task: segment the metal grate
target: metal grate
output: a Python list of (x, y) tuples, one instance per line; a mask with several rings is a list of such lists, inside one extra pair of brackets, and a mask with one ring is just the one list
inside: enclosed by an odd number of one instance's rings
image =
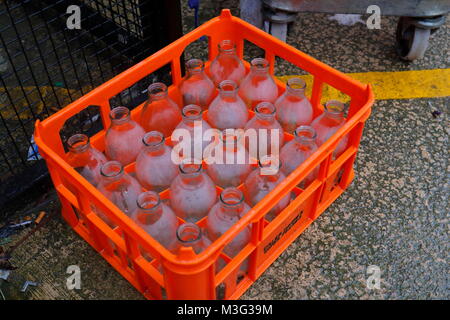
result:
[[(18, 1), (0, 0), (0, 199), (0, 204), (46, 175), (46, 170), (36, 151), (32, 139), (35, 119), (43, 119), (85, 94), (95, 87), (111, 78), (177, 38), (181, 35), (181, 17), (179, 0), (160, 1), (144, 0), (68, 0), (48, 1), (26, 0)], [(69, 16), (66, 12), (69, 5), (78, 5), (81, 10), (81, 29), (68, 30), (65, 22)], [(144, 94), (141, 89), (135, 98), (142, 101)], [(91, 115), (87, 118), (95, 122), (95, 116)]]

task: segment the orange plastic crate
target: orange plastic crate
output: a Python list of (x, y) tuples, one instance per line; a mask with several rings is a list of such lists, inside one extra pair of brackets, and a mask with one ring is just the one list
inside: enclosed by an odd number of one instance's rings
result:
[[(348, 187), (354, 176), (353, 166), (357, 153), (365, 121), (369, 117), (374, 99), (370, 86), (356, 81), (232, 15), (229, 10), (223, 10), (220, 16), (213, 19), (77, 100), (42, 122), (36, 121), (35, 138), (40, 153), (47, 163), (49, 171), (62, 205), (62, 215), (69, 225), (89, 243), (120, 273), (148, 299), (235, 299), (240, 297), (287, 247)], [(180, 57), (187, 46), (204, 35), (209, 38), (209, 61), (217, 55), (217, 45), (223, 38), (236, 42), (238, 55), (242, 58), (245, 39), (264, 49), (273, 74), (275, 55), (308, 72), (314, 77), (311, 98), (315, 117), (322, 112), (321, 98), (323, 85), (330, 85), (351, 98), (346, 124), (312, 155), (236, 224), (198, 256), (189, 248), (183, 248), (177, 256), (169, 252), (138, 226), (76, 171), (66, 163), (64, 147), (59, 134), (66, 121), (92, 105), (98, 106), (104, 129), (109, 127), (110, 99), (161, 67), (170, 64), (173, 85), (169, 87), (169, 95), (181, 105), (181, 98), (177, 86), (181, 81)], [(221, 252), (224, 246), (245, 227), (251, 225), (251, 242), (232, 260)], [(279, 216), (270, 223), (263, 217), (278, 201), (291, 191), (295, 193), (295, 197)], [(348, 134), (350, 140), (346, 151), (336, 160), (332, 160), (332, 153), (342, 137)], [(316, 166), (320, 166), (319, 177), (303, 190), (296, 187)], [(100, 150), (104, 150), (105, 129), (91, 137), (91, 143)], [(92, 205), (102, 210), (117, 226), (113, 229), (92, 211)], [(248, 261), (248, 270), (243, 276), (238, 270), (243, 261)], [(142, 109), (142, 104), (131, 111), (132, 118), (137, 119)], [(216, 262), (220, 258), (227, 264), (220, 271), (216, 271)], [(134, 163), (125, 168), (129, 172), (134, 170)], [(284, 84), (278, 81), (280, 92), (284, 91)], [(141, 254), (142, 250), (149, 253), (153, 259)], [(161, 193), (162, 198), (167, 198), (167, 190)], [(292, 139), (292, 135), (286, 134), (287, 140)], [(204, 225), (204, 219), (199, 222), (200, 226)]]

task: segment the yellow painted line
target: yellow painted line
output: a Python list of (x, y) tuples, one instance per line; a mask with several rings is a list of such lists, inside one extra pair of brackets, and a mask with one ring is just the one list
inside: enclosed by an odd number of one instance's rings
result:
[[(376, 99), (384, 100), (395, 99), (430, 98), (435, 97), (445, 97), (450, 96), (450, 69), (435, 69), (431, 70), (404, 71), (392, 72), (377, 72), (355, 73), (347, 73), (348, 76), (363, 83), (371, 84), (373, 88)], [(325, 85), (323, 91), (322, 102), (334, 99), (348, 101), (349, 97), (341, 93), (332, 87)], [(310, 96), (312, 85), (312, 75), (301, 75), (299, 76), (291, 75), (278, 77), (281, 81), (285, 82), (290, 78), (295, 77), (299, 77), (305, 80), (307, 84), (307, 95)]]

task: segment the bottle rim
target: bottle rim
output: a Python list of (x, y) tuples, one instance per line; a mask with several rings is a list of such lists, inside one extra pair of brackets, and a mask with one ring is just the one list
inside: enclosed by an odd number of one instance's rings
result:
[(130, 116), (130, 111), (127, 107), (123, 106), (119, 106), (112, 109), (109, 114), (110, 118), (113, 123), (121, 123), (128, 120)]
[(183, 107), (181, 112), (183, 118), (191, 120), (196, 120), (201, 118), (203, 113), (203, 111), (201, 107), (197, 105), (193, 104), (190, 104)]
[(70, 151), (83, 151), (88, 148), (88, 147), (90, 143), (90, 139), (87, 135), (79, 133), (71, 136), (67, 141), (67, 145)]
[(235, 93), (238, 89), (238, 85), (235, 81), (231, 80), (224, 80), (219, 83), (219, 89), (221, 93)]
[(150, 85), (149, 85), (148, 89), (148, 93), (151, 98), (162, 98), (166, 96), (167, 96), (168, 87), (163, 83), (161, 82), (157, 82)]
[(267, 59), (263, 58), (254, 58), (251, 62), (252, 69), (253, 68), (257, 70), (264, 70), (264, 71), (268, 69), (269, 65), (269, 63)]
[(343, 114), (345, 107), (344, 103), (341, 102), (337, 100), (331, 100), (327, 102), (326, 101), (324, 108), (327, 113), (334, 115), (339, 115)]
[[(189, 243), (193, 243), (201, 239), (202, 235), (202, 231), (200, 227), (196, 224), (187, 222), (182, 224), (177, 228), (176, 233), (177, 238), (180, 242), (185, 244)], [(185, 233), (188, 232), (188, 234), (182, 234)], [(188, 237), (190, 238), (186, 238), (186, 236)]]
[(156, 147), (161, 145), (164, 144), (165, 140), (165, 138), (163, 134), (161, 132), (157, 131), (149, 131), (151, 132), (147, 132), (142, 139), (143, 144), (148, 147)]
[(286, 85), (287, 89), (288, 89), (294, 92), (304, 92), (306, 89), (306, 83), (303, 79), (295, 77), (296, 78), (291, 78), (288, 80)]
[(112, 178), (117, 177), (123, 174), (124, 170), (124, 168), (122, 164), (118, 161), (112, 160), (114, 161), (108, 161), (103, 164), (100, 169), (100, 171), (101, 175), (107, 178)]
[(204, 70), (204, 64), (202, 60), (198, 59), (191, 59), (186, 62), (186, 67), (189, 72), (200, 72)]
[(276, 111), (276, 109), (274, 105), (270, 102), (264, 101), (265, 102), (260, 102), (255, 108), (255, 112), (258, 116), (265, 117), (271, 117), (275, 115)]
[(153, 191), (147, 191), (142, 193), (138, 196), (136, 201), (137, 203), (138, 208), (144, 211), (151, 211), (160, 205), (161, 201), (159, 194)]
[(228, 187), (223, 190), (220, 194), (219, 199), (222, 204), (228, 207), (234, 207), (238, 206), (244, 202), (244, 197), (243, 193), (239, 189), (232, 187)]
[(298, 138), (302, 139), (302, 141), (310, 142), (314, 142), (317, 136), (317, 134), (314, 128), (310, 126), (300, 126), (294, 131), (294, 135), (297, 139)]
[(236, 48), (235, 42), (231, 40), (227, 39), (223, 39), (225, 40), (220, 41), (218, 45), (219, 51), (219, 52), (230, 53), (234, 52)]

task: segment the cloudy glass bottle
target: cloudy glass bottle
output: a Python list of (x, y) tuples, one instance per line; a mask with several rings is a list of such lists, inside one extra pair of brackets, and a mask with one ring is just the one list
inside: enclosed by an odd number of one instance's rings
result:
[(91, 146), (87, 135), (81, 134), (75, 134), (68, 139), (67, 143), (69, 151), (67, 154), (67, 162), (73, 167), (89, 182), (96, 187), (100, 179), (100, 169), (103, 164), (107, 162), (107, 160), (103, 153)]
[(183, 105), (193, 104), (198, 105), (205, 111), (209, 106), (209, 105), (216, 95), (217, 91), (212, 80), (208, 77), (204, 71), (204, 64), (201, 60), (197, 59), (192, 59), (186, 62), (186, 67), (187, 73), (185, 77), (180, 85), (180, 91), (183, 98)]
[(308, 125), (311, 123), (313, 115), (313, 111), (311, 103), (305, 95), (306, 84), (304, 80), (300, 78), (292, 78), (287, 81), (286, 87), (286, 91), (276, 100), (275, 105), (277, 112), (277, 118), (284, 130), (290, 133), (294, 132), (296, 128), (302, 125)]
[(192, 161), (187, 159), (179, 165), (179, 174), (173, 181), (170, 187), (170, 196), (171, 206), (179, 217), (189, 222), (196, 222), (206, 216), (211, 208), (216, 202), (217, 197), (216, 188), (210, 177), (203, 171), (201, 162), (198, 164), (190, 162)]
[[(212, 127), (202, 118), (203, 110), (199, 106), (191, 104), (186, 106), (182, 110), (182, 121), (177, 125), (176, 129), (186, 129), (189, 133), (189, 141), (183, 142), (185, 134), (180, 132), (180, 136), (176, 131), (172, 138), (177, 138), (174, 142), (174, 146), (179, 143), (183, 143), (182, 149), (179, 153), (181, 158), (190, 158), (203, 159), (203, 151), (210, 142), (211, 141), (203, 140), (204, 133)], [(184, 149), (190, 150), (190, 154), (188, 151), (184, 152)]]
[[(246, 201), (252, 206), (254, 206), (259, 202), (279, 184), (286, 178), (285, 174), (281, 171), (282, 163), (276, 156), (263, 156), (258, 163), (258, 168), (250, 173), (244, 183), (244, 193)], [(266, 217), (269, 221), (275, 218), (290, 202), (292, 195), (289, 193), (279, 201), (269, 212)]]
[(169, 187), (171, 183), (178, 173), (177, 167), (172, 160), (171, 157), (172, 148), (166, 145), (164, 136), (162, 133), (155, 131), (147, 132), (142, 140), (144, 147), (136, 161), (136, 175), (139, 181), (146, 189), (158, 192), (160, 192)]
[(230, 40), (223, 40), (218, 44), (219, 52), (215, 59), (211, 63), (209, 69), (211, 77), (215, 85), (218, 86), (222, 81), (227, 80), (231, 80), (239, 85), (242, 80), (245, 76), (246, 72), (245, 68), (242, 62), (239, 58), (236, 53), (236, 47), (234, 42)]
[(220, 136), (221, 140), (217, 146), (217, 148), (221, 148), (214, 157), (210, 158), (206, 157), (205, 160), (208, 165), (207, 168), (207, 173), (216, 184), (222, 188), (235, 187), (241, 184), (245, 179), (252, 169), (249, 155), (244, 145), (242, 136), (227, 129), (223, 131)]
[(124, 172), (123, 166), (117, 161), (107, 161), (101, 168), (101, 178), (97, 188), (103, 194), (128, 216), (129, 216), (133, 213), (137, 206), (137, 202), (138, 195), (142, 192), (142, 188), (138, 181), (131, 176)]
[(143, 128), (136, 122), (130, 119), (130, 112), (128, 108), (124, 107), (117, 107), (112, 109), (110, 113), (111, 125), (106, 132), (105, 143), (105, 152), (107, 157), (111, 160), (116, 160), (125, 166), (135, 161), (137, 156), (142, 148), (141, 140), (145, 133)]
[(137, 199), (137, 207), (132, 216), (133, 220), (164, 247), (169, 250), (174, 250), (177, 246), (176, 229), (177, 231), (178, 221), (174, 213), (171, 208), (163, 203), (157, 193), (152, 191), (147, 191), (149, 192), (141, 193)]
[[(326, 141), (344, 125), (346, 120), (345, 121), (344, 112), (345, 106), (341, 101), (331, 100), (326, 103), (324, 108), (324, 112), (312, 121), (311, 125), (315, 130), (317, 134), (316, 142), (318, 147), (319, 147)], [(348, 142), (348, 137), (346, 134), (341, 140), (337, 146), (333, 153), (333, 157), (336, 158), (340, 156), (345, 150), (347, 146)]]
[(248, 110), (244, 102), (238, 94), (238, 88), (236, 83), (231, 80), (225, 80), (220, 83), (219, 88), (220, 89), (219, 94), (212, 102), (207, 113), (208, 121), (214, 128), (221, 130), (232, 128), (236, 129), (244, 127), (248, 120), (249, 116)]
[(148, 99), (143, 108), (141, 115), (140, 123), (146, 132), (153, 131), (158, 131), (164, 134), (165, 137), (169, 137), (181, 120), (181, 112), (178, 106), (168, 95), (167, 86), (163, 83), (153, 83), (148, 88), (149, 99)]
[[(257, 159), (261, 158), (263, 156), (268, 155), (273, 153), (278, 155), (284, 142), (284, 134), (283, 129), (280, 124), (276, 119), (276, 113), (274, 105), (269, 102), (260, 102), (255, 108), (255, 114), (253, 118), (249, 120), (245, 127), (245, 130), (247, 134), (246, 139), (246, 146), (249, 151), (251, 156)], [(255, 130), (253, 132), (247, 131), (251, 129)]]
[(241, 83), (239, 90), (239, 94), (249, 109), (253, 110), (258, 103), (265, 101), (274, 103), (278, 97), (278, 88), (272, 76), (269, 72), (269, 64), (267, 60), (263, 58), (256, 58), (251, 61), (251, 66), (250, 71)]
[[(225, 188), (220, 195), (219, 200), (211, 209), (208, 215), (206, 226), (207, 234), (211, 241), (215, 241), (229, 229), (242, 217), (250, 210), (249, 206), (244, 200), (244, 196), (242, 192), (235, 188)], [(239, 233), (232, 241), (225, 246), (224, 253), (231, 257), (235, 256), (249, 243), (251, 234), (249, 226), (247, 227)]]
[[(291, 173), (308, 158), (317, 150), (316, 140), (317, 136), (315, 130), (310, 126), (299, 126), (294, 133), (294, 139), (285, 144), (280, 153), (280, 160), (283, 165), (281, 168), (282, 172), (287, 176)], [(317, 167), (300, 183), (300, 187), (306, 188), (318, 175), (319, 167)]]

